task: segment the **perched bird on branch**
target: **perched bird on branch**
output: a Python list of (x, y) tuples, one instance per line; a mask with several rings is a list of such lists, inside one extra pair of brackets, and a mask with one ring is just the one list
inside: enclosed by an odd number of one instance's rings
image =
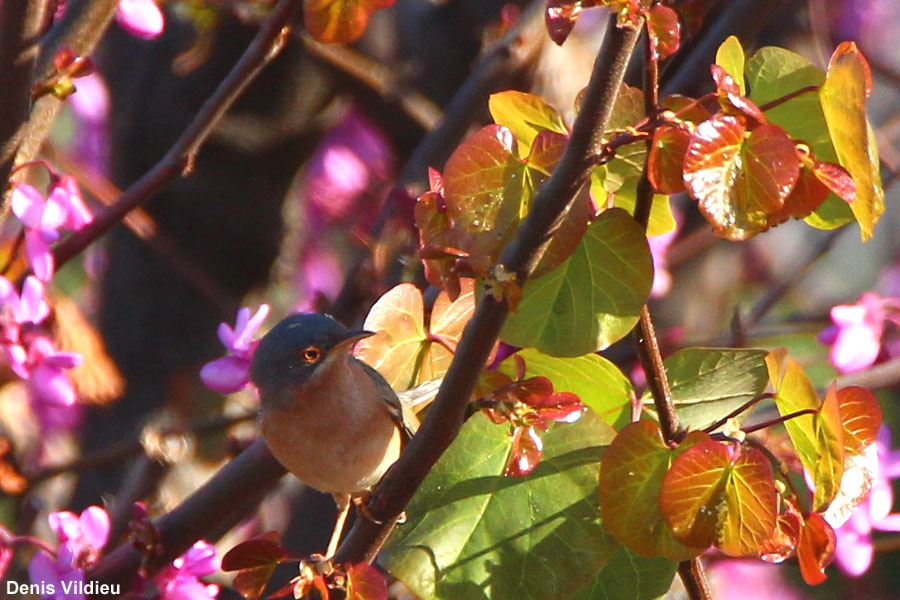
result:
[(362, 500), (394, 462), (413, 433), (414, 415), (404, 418), (404, 410), (396, 393), (377, 371), (349, 354), (354, 344), (373, 332), (347, 329), (330, 316), (319, 314), (299, 314), (284, 319), (261, 340), (251, 364), (251, 378), (259, 389), (261, 404), (260, 416), (262, 433), (275, 457), (302, 482), (320, 491), (332, 494), (341, 510), (325, 557), (333, 555), (342, 531), (351, 499)]

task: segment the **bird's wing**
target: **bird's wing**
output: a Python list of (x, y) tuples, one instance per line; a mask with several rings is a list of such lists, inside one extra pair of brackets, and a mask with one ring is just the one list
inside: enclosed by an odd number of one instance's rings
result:
[(398, 425), (404, 436), (403, 445), (410, 439), (418, 427), (418, 420), (411, 411), (404, 411), (403, 407), (396, 393), (390, 385), (381, 375), (378, 371), (366, 363), (355, 358), (356, 357), (350, 357), (359, 364), (370, 377), (375, 384), (378, 390), (380, 399), (384, 402), (388, 409), (391, 416)]

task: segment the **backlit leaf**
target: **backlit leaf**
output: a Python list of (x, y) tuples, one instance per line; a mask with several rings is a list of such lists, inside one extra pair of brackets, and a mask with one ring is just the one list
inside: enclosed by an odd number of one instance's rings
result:
[(837, 399), (839, 404), (844, 433), (844, 448), (847, 453), (861, 452), (876, 440), (877, 434), (882, 422), (882, 412), (879, 402), (872, 392), (864, 388), (856, 386), (850, 386), (837, 390)]
[(652, 260), (643, 230), (627, 213), (618, 209), (610, 209), (601, 214), (589, 227), (578, 248), (564, 263), (543, 277), (527, 280), (518, 310), (510, 315), (501, 334), (501, 339), (511, 345), (534, 348), (554, 356), (580, 356), (606, 347), (626, 335), (637, 321), (640, 310), (649, 295), (653, 275)]
[(515, 427), (512, 438), (509, 458), (504, 471), (504, 476), (520, 477), (532, 473), (539, 463), (542, 455), (543, 443), (535, 428), (530, 426)]
[(840, 409), (835, 384), (831, 384), (817, 415), (814, 420), (817, 439), (817, 454), (816, 469), (812, 471), (815, 488), (813, 503), (813, 509), (817, 511), (825, 511), (836, 496), (840, 487), (844, 466), (844, 436)]
[(691, 432), (675, 452), (667, 447), (657, 424), (649, 419), (624, 426), (603, 456), (598, 486), (601, 515), (606, 528), (618, 541), (637, 554), (647, 557), (663, 556), (674, 561), (686, 560), (700, 554), (706, 547), (688, 547), (677, 541), (663, 521), (660, 511), (659, 498), (663, 480), (674, 458), (691, 446), (710, 439), (701, 432)]
[(771, 535), (775, 528), (778, 508), (778, 499), (771, 465), (763, 453), (753, 447), (742, 447), (740, 455), (731, 467), (724, 492), (724, 505), (721, 509), (720, 524), (717, 546), (725, 553), (732, 556), (743, 556), (757, 553), (761, 546)]
[[(760, 106), (785, 96), (802, 88), (821, 85), (825, 79), (824, 73), (800, 55), (781, 48), (765, 47), (755, 53), (746, 63), (746, 75), (750, 89), (750, 98)], [(819, 161), (838, 162), (818, 95), (813, 91), (801, 94), (782, 104), (767, 110), (765, 114), (770, 123), (780, 126), (794, 139), (807, 143)], [(840, 226), (852, 220), (853, 215), (848, 205), (832, 193), (807, 219), (808, 223), (815, 227), (830, 229)]]
[(801, 529), (797, 552), (797, 556), (803, 578), (808, 585), (818, 585), (826, 580), (825, 569), (833, 560), (836, 544), (835, 534), (832, 528), (819, 513), (811, 513), (806, 518), (804, 525)]
[(719, 47), (716, 54), (715, 63), (720, 66), (731, 76), (738, 86), (741, 95), (746, 95), (746, 87), (744, 81), (744, 68), (745, 58), (742, 46), (738, 38), (732, 35), (727, 38)]
[(407, 508), (408, 522), (395, 530), (378, 560), (420, 598), (445, 599), (477, 598), (490, 599), (526, 597), (533, 600), (565, 598), (594, 581), (619, 546), (601, 526), (596, 506), (597, 478), (602, 447), (610, 443), (614, 431), (589, 412), (574, 424), (553, 425), (544, 436), (544, 456), (532, 474), (522, 477), (502, 478), (509, 454), (509, 426), (495, 425), (480, 415), (472, 416), (463, 426), (459, 435), (433, 468)]
[(670, 355), (664, 361), (672, 395), (682, 424), (693, 429), (701, 429), (722, 418), (748, 401), (764, 392), (768, 382), (768, 376), (765, 360), (767, 351), (749, 349), (685, 348)]
[(655, 58), (660, 61), (677, 52), (680, 44), (680, 25), (677, 14), (672, 8), (659, 4), (654, 4), (650, 10), (646, 13), (648, 33), (650, 37), (650, 46)]
[(566, 135), (568, 133), (560, 115), (555, 109), (538, 96), (514, 90), (508, 90), (493, 94), (489, 98), (489, 109), (494, 122), (509, 129), (517, 139), (523, 156), (528, 156), (535, 137), (542, 131), (547, 130)]
[(678, 127), (663, 125), (654, 131), (649, 157), (647, 175), (650, 182), (656, 191), (662, 194), (675, 194), (686, 190), (682, 176), (684, 158), (692, 135), (686, 130)]
[(562, 45), (575, 25), (582, 9), (582, 2), (579, 0), (548, 0), (545, 11), (545, 21), (548, 31), (549, 37), (558, 45)]
[(235, 577), (233, 583), (234, 588), (249, 600), (256, 600), (260, 598), (267, 585), (272, 574), (278, 565), (289, 558), (289, 552), (278, 543), (279, 536), (277, 532), (272, 531), (241, 543), (229, 550), (222, 559), (222, 571), (239, 571)]
[(853, 42), (842, 42), (832, 55), (825, 81), (819, 91), (822, 108), (831, 138), (840, 164), (848, 170), (854, 179), (856, 190), (856, 198), (850, 206), (860, 226), (862, 240), (866, 241), (872, 236), (874, 227), (884, 210), (884, 194), (880, 181), (877, 151), (866, 120), (866, 102), (871, 83), (871, 76), (867, 62)]
[(377, 569), (366, 563), (357, 563), (347, 570), (347, 600), (387, 600), (388, 596), (387, 591), (387, 586), (383, 576), (379, 573)]
[(348, 44), (354, 42), (363, 35), (372, 12), (392, 6), (395, 0), (304, 0), (303, 8), (304, 14), (304, 25), (308, 33), (319, 42)]
[[(567, 391), (576, 394), (584, 405), (590, 408), (606, 422), (618, 428), (630, 421), (631, 401), (634, 391), (630, 381), (613, 363), (596, 354), (587, 354), (582, 356), (567, 358), (560, 358), (544, 354), (534, 349), (528, 348), (520, 351), (516, 354), (524, 360), (526, 377), (542, 376), (550, 380), (555, 391)], [(511, 356), (499, 365), (498, 370), (512, 378), (516, 377), (514, 360)]]
[[(820, 409), (821, 403), (811, 383), (800, 365), (795, 361), (786, 357), (786, 351), (780, 349), (770, 353), (766, 358), (769, 375), (776, 394), (775, 403), (779, 413), (782, 416), (805, 409)], [(793, 418), (785, 422), (785, 427), (803, 466), (811, 473), (815, 473), (818, 456), (818, 446), (814, 414)]]
[(780, 127), (773, 125), (763, 125), (753, 129), (743, 146), (741, 153), (743, 162), (736, 183), (738, 197), (748, 206), (759, 206), (763, 212), (770, 213), (779, 210), (792, 190), (799, 175), (799, 162), (793, 143)]

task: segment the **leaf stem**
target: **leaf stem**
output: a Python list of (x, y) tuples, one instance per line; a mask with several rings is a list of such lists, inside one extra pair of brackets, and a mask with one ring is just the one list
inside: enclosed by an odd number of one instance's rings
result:
[(763, 112), (770, 110), (801, 95), (812, 92), (817, 92), (820, 86), (810, 85), (798, 89), (781, 97), (764, 104), (759, 107)]
[(819, 410), (817, 409), (808, 408), (793, 412), (765, 422), (746, 427), (741, 429), (746, 434), (750, 434), (765, 428), (780, 424), (795, 418), (806, 415), (818, 414)]
[(702, 430), (708, 434), (713, 432), (727, 423), (727, 421), (738, 416), (748, 410), (762, 400), (774, 398), (775, 394), (768, 392), (756, 396), (749, 400), (733, 411), (724, 417), (715, 422)]

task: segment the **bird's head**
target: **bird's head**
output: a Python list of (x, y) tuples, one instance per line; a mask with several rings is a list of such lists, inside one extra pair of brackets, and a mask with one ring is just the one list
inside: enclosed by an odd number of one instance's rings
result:
[(250, 370), (250, 377), (259, 389), (263, 405), (278, 405), (291, 402), (295, 392), (314, 380), (325, 383), (322, 379), (338, 372), (333, 368), (341, 361), (345, 361), (355, 342), (372, 334), (372, 332), (357, 330), (349, 330), (333, 318), (323, 314), (311, 313), (290, 316), (280, 322), (262, 338), (254, 354)]

